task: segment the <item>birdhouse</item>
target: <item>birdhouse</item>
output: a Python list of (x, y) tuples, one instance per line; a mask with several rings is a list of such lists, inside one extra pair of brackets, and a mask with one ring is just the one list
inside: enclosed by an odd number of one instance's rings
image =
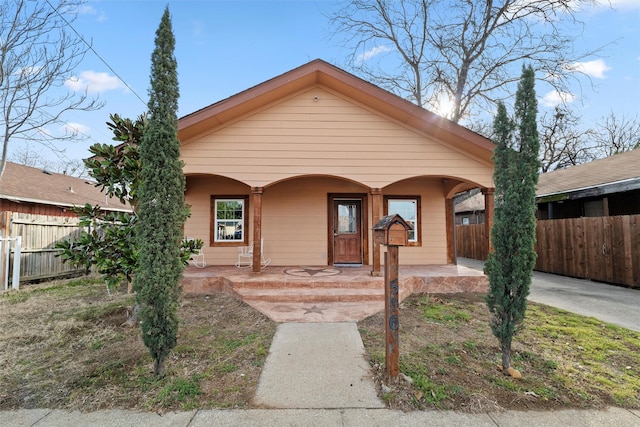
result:
[(373, 228), (374, 242), (379, 244), (399, 246), (406, 246), (408, 243), (408, 231), (412, 229), (412, 226), (405, 221), (400, 215), (396, 214), (392, 215), (388, 215), (380, 219)]

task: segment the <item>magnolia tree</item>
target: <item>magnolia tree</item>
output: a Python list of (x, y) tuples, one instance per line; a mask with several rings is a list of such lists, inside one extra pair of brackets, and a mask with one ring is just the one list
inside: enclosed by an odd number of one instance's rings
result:
[[(114, 289), (125, 283), (130, 293), (135, 272), (138, 267), (139, 246), (134, 236), (138, 220), (137, 212), (141, 167), (139, 152), (139, 145), (146, 128), (146, 116), (141, 116), (134, 120), (123, 118), (116, 114), (112, 114), (107, 125), (114, 135), (113, 139), (118, 145), (104, 144), (95, 144), (88, 149), (93, 156), (84, 162), (89, 175), (96, 180), (96, 185), (110, 197), (115, 197), (132, 209), (128, 212), (106, 211), (99, 206), (87, 205), (73, 209), (80, 216), (81, 226), (88, 228), (77, 239), (59, 242), (56, 247), (62, 250), (59, 256), (65, 261), (77, 266), (82, 266), (88, 271), (93, 269), (102, 276), (108, 286), (107, 289)], [(185, 265), (192, 254), (202, 246), (201, 240), (189, 241), (183, 240), (180, 247), (180, 258)], [(130, 323), (135, 323), (135, 317), (131, 317)]]

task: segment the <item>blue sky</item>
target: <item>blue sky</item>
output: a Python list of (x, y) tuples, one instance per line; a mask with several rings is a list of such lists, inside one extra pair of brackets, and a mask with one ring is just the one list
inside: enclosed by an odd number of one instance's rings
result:
[[(133, 119), (145, 111), (148, 97), (150, 60), (156, 30), (165, 7), (169, 4), (176, 43), (176, 53), (180, 87), (179, 116), (183, 116), (290, 70), (314, 59), (319, 58), (342, 67), (350, 51), (340, 47), (340, 39), (331, 37), (329, 19), (322, 13), (334, 10), (337, 2), (329, 0), (250, 1), (194, 0), (167, 1), (153, 0), (96, 0), (87, 2), (73, 26), (83, 37), (92, 42), (93, 48), (102, 59), (90, 51), (76, 71), (76, 76), (66, 84), (69, 89), (86, 88), (106, 104), (100, 111), (68, 114), (65, 118), (66, 123), (88, 136), (84, 141), (64, 144), (65, 156), (71, 159), (86, 158), (89, 154), (87, 148), (95, 142), (111, 142), (111, 135), (105, 125), (111, 112)], [(640, 113), (640, 0), (612, 0), (613, 9), (607, 5), (595, 6), (581, 13), (580, 17), (585, 24), (584, 34), (576, 39), (576, 50), (592, 49), (609, 44), (600, 56), (576, 65), (592, 76), (595, 89), (587, 84), (570, 95), (577, 112), (589, 123), (612, 112), (634, 118)], [(538, 87), (540, 114), (553, 107), (557, 94), (551, 93), (549, 88)], [(36, 152), (42, 147), (30, 146)], [(61, 132), (62, 128), (49, 131)]]

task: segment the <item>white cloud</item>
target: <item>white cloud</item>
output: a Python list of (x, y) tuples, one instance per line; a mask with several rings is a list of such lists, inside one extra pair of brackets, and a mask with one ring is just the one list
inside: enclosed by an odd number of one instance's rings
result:
[(380, 54), (387, 52), (391, 50), (389, 47), (385, 46), (377, 46), (361, 54), (357, 57), (357, 61), (359, 62), (363, 62), (368, 60)]
[(92, 7), (93, 6), (87, 5), (86, 4), (80, 6), (76, 12), (80, 15), (97, 15), (97, 19), (99, 22), (103, 22), (107, 19), (106, 14), (104, 11), (99, 11)]
[(597, 0), (597, 4), (601, 6), (608, 7), (616, 9), (627, 9), (640, 8), (640, 1), (636, 0)]
[(576, 96), (570, 93), (566, 92), (560, 92), (556, 90), (549, 92), (542, 97), (540, 101), (544, 106), (549, 107), (554, 107), (560, 104), (564, 103), (568, 104), (572, 102), (576, 99)]
[(69, 122), (62, 126), (62, 130), (65, 135), (80, 134), (88, 137), (90, 131), (90, 127), (79, 123)]
[(601, 59), (591, 61), (579, 62), (567, 65), (567, 69), (575, 71), (581, 72), (591, 77), (595, 78), (602, 79), (606, 78), (605, 72), (612, 69)]
[(81, 72), (79, 76), (73, 76), (65, 81), (64, 85), (68, 88), (75, 91), (87, 91), (91, 93), (96, 93), (123, 88), (126, 86), (116, 77), (103, 72), (97, 72), (89, 70)]

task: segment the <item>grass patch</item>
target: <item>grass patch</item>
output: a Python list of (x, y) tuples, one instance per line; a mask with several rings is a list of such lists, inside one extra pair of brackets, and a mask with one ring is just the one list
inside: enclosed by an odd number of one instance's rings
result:
[(244, 408), (250, 405), (277, 324), (243, 303), (223, 294), (207, 296), (183, 295), (179, 312), (180, 326), (177, 345), (166, 360), (166, 377), (154, 378), (150, 355), (141, 340), (139, 327), (128, 327), (123, 324), (134, 303), (133, 296), (115, 292), (107, 293), (103, 281), (92, 278), (26, 286), (13, 296), (6, 292), (0, 299), (0, 311), (5, 316), (0, 333), (0, 379), (0, 410), (37, 407), (88, 411), (112, 408), (146, 411), (187, 410), (195, 408)]
[[(489, 411), (501, 408), (540, 410), (616, 406), (640, 409), (640, 333), (611, 325), (598, 320), (533, 303), (529, 303), (524, 326), (515, 337), (512, 346), (512, 365), (524, 375), (520, 380), (504, 376), (499, 369), (501, 358), (498, 341), (488, 328), (490, 316), (482, 295), (453, 294), (449, 295), (413, 295), (404, 302), (400, 314), (400, 349), (401, 371), (412, 378), (413, 384), (402, 381), (392, 387), (393, 391), (387, 398), (390, 407), (404, 410), (435, 408), (477, 411)], [(375, 370), (378, 383), (386, 384), (384, 369), (384, 314), (380, 313), (358, 323), (372, 366), (383, 368)]]
[(196, 375), (191, 378), (184, 378), (180, 377), (174, 378), (167, 382), (162, 388), (156, 397), (150, 400), (154, 407), (166, 408), (173, 408), (178, 407), (184, 410), (189, 410), (198, 408), (199, 404), (199, 397), (203, 392), (200, 387), (201, 379)]
[(422, 297), (419, 301), (418, 307), (422, 309), (423, 315), (425, 320), (436, 323), (448, 325), (450, 327), (455, 328), (467, 323), (468, 323), (471, 318), (471, 314), (462, 307), (450, 302), (446, 302), (441, 299), (437, 299), (429, 297)]

